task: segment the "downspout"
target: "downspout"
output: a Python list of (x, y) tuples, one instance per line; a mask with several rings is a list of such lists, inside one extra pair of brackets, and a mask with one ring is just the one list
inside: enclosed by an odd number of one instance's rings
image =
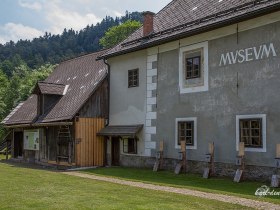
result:
[(107, 80), (108, 84), (107, 83), (108, 87), (107, 89), (108, 93), (107, 92), (108, 96), (108, 100), (107, 111), (108, 117), (107, 115), (108, 119), (106, 125), (106, 126), (109, 125), (110, 119), (110, 73), (111, 69), (110, 65), (104, 57), (103, 60), (104, 63), (108, 68)]
[[(108, 119), (107, 122), (105, 126), (108, 126), (110, 121), (110, 74), (111, 68), (109, 64), (105, 58), (103, 58), (103, 60), (104, 64), (108, 67), (107, 82), (107, 92), (108, 90), (107, 94), (108, 96), (107, 107), (107, 111), (108, 117), (107, 115)], [(108, 162), (107, 151), (107, 146), (108, 142), (106, 140), (105, 143), (106, 141), (105, 145), (104, 160), (104, 166), (106, 166)]]

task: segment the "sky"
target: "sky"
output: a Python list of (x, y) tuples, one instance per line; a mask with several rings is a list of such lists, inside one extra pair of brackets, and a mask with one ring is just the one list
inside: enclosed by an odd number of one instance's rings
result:
[(130, 12), (137, 11), (141, 12), (144, 11), (151, 11), (157, 13), (172, 0), (0, 0), (0, 43), (3, 44), (11, 40), (16, 42), (20, 39), (26, 39), (31, 40), (42, 35), (46, 32), (49, 32), (53, 34), (61, 34), (64, 28), (78, 30), (85, 28), (88, 25), (95, 24), (102, 20), (107, 15), (114, 17), (124, 15), (126, 10)]

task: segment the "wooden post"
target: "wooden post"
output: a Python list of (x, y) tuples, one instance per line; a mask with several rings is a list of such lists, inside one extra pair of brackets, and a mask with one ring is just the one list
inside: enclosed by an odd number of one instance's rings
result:
[(273, 176), (272, 174), (271, 183), (271, 187), (275, 187), (273, 188), (279, 187), (280, 178), (279, 174), (280, 162), (280, 144), (277, 144), (276, 147), (276, 151), (275, 166), (275, 170)]
[(8, 148), (9, 144), (8, 146), (8, 140), (6, 140), (6, 160), (8, 160)]
[(182, 167), (183, 165), (182, 170), (185, 174), (186, 172), (187, 167), (186, 164), (186, 141), (181, 141), (181, 145), (182, 159), (183, 157), (182, 163)]
[(210, 178), (208, 177), (214, 174), (214, 141), (213, 143), (209, 143), (208, 148), (208, 154), (206, 154), (206, 167), (204, 169), (203, 178)]
[(155, 172), (159, 170), (160, 169), (162, 169), (163, 162), (163, 158), (164, 144), (163, 140), (161, 140), (159, 146), (159, 151), (157, 152), (156, 161), (154, 165), (153, 170)]
[(160, 152), (163, 152), (164, 148), (164, 143), (162, 139), (160, 142), (160, 150), (159, 148)]
[(280, 144), (277, 144), (276, 147), (276, 158), (280, 158)]
[(175, 174), (179, 174), (182, 170), (185, 174), (186, 172), (186, 167), (187, 169), (186, 164), (186, 141), (181, 141), (181, 152), (179, 153), (180, 155), (180, 160), (178, 164), (176, 165), (175, 169), (174, 173), (175, 171)]
[(236, 172), (235, 174), (234, 181), (235, 182), (240, 182), (243, 177), (243, 175), (245, 168), (245, 163), (244, 159), (245, 153), (245, 146), (244, 142), (240, 142), (239, 145), (239, 149), (238, 156), (236, 158), (236, 165), (240, 166), (239, 167)]
[(238, 156), (243, 157), (245, 154), (245, 146), (244, 142), (240, 142), (239, 145), (239, 151)]

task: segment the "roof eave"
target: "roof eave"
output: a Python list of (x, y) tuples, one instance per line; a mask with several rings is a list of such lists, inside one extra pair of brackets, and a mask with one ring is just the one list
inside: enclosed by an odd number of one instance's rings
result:
[(98, 59), (106, 59), (121, 55), (145, 49), (163, 44), (183, 38), (195, 35), (209, 31), (219, 28), (234, 24), (261, 16), (278, 11), (280, 10), (280, 3), (276, 3), (278, 4), (273, 5), (243, 14), (239, 16), (234, 17), (224, 20), (211, 24), (191, 30), (191, 31), (184, 32), (165, 38), (159, 40), (153, 41), (149, 43), (130, 48), (126, 50), (119, 51), (114, 53), (98, 57)]
[(36, 127), (47, 127), (56, 126), (69, 125), (73, 125), (73, 122), (65, 121), (67, 122), (59, 122), (43, 123), (38, 123), (22, 124), (16, 124), (4, 125), (5, 128), (19, 128)]

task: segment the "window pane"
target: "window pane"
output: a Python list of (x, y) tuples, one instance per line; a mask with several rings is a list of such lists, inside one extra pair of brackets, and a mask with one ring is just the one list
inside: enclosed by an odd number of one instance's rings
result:
[(200, 56), (198, 56), (196, 57), (186, 58), (186, 79), (190, 79), (199, 77), (200, 73)]
[(125, 139), (123, 141), (123, 151), (124, 153), (128, 153), (128, 141), (129, 140)]
[(254, 128), (260, 128), (260, 121), (257, 121), (253, 120), (255, 121), (251, 121), (251, 127)]
[(245, 120), (241, 120), (240, 125), (241, 123), (241, 128), (248, 128), (249, 130), (250, 126), (250, 122), (246, 120), (245, 122)]
[(250, 140), (249, 142), (250, 138), (251, 137), (246, 136), (248, 137), (243, 137), (242, 139), (242, 143), (243, 141), (245, 145), (250, 145)]
[(186, 138), (186, 144), (187, 144), (191, 145), (192, 143), (192, 139), (193, 138), (190, 137)]
[(189, 59), (187, 59), (187, 66), (192, 66), (193, 64), (193, 59), (191, 58)]
[(179, 146), (181, 141), (187, 141), (185, 142), (189, 145), (193, 145), (193, 122), (179, 122), (178, 125), (178, 144)]
[(252, 137), (259, 137), (260, 135), (260, 130), (258, 129), (252, 129), (251, 133)]
[(254, 138), (256, 137), (252, 138), (252, 145), (255, 146), (262, 146), (260, 140), (260, 138)]
[(187, 130), (187, 135), (185, 136), (190, 137), (192, 136), (192, 130)]
[(262, 123), (261, 119), (243, 119), (245, 120), (240, 120), (240, 135), (241, 139), (240, 140), (244, 142), (246, 147), (261, 147), (262, 145), (262, 140), (261, 123)]
[(138, 73), (138, 69), (134, 69), (136, 70), (129, 70), (128, 73), (128, 87), (134, 87), (138, 86), (138, 80), (139, 76)]
[(180, 123), (179, 121), (180, 129), (184, 130), (182, 129), (185, 129), (185, 123)]
[(189, 79), (187, 78), (192, 78), (192, 72), (190, 71), (191, 72), (186, 72), (186, 78)]

